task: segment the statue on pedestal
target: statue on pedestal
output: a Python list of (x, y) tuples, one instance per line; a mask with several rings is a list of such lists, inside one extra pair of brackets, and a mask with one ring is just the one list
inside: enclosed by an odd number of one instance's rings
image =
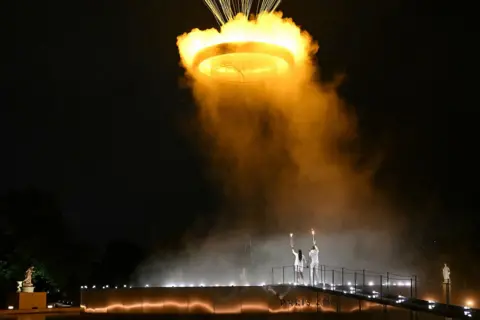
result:
[(32, 281), (32, 276), (34, 271), (34, 267), (32, 266), (28, 268), (25, 273), (25, 278), (22, 283), (22, 291), (25, 292), (33, 292), (34, 287)]
[(445, 262), (442, 272), (443, 274), (443, 286), (442, 284), (443, 289), (443, 293), (445, 297), (445, 301), (448, 306), (450, 304), (451, 288), (450, 269)]
[(445, 262), (442, 272), (443, 272), (444, 283), (450, 283), (451, 279), (450, 281), (450, 269)]

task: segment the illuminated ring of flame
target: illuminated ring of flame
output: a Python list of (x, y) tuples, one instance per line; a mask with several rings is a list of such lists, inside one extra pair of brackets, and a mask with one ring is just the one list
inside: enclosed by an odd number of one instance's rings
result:
[[(209, 62), (211, 63), (220, 58), (228, 55), (232, 58), (234, 54), (251, 55), (252, 60), (254, 60), (256, 56), (261, 56), (263, 60), (271, 60), (268, 62), (284, 65), (286, 70), (292, 68), (295, 62), (293, 55), (289, 50), (281, 46), (262, 42), (236, 42), (234, 43), (223, 43), (204, 48), (196, 54), (193, 63), (193, 67), (196, 71), (208, 76), (211, 76), (211, 69), (209, 74), (201, 70), (201, 65)], [(244, 77), (243, 70), (237, 69), (236, 71)], [(266, 71), (269, 71), (268, 66), (266, 66)]]

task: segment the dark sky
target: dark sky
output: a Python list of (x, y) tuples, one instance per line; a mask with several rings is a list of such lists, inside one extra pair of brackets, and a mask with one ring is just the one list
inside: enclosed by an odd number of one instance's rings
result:
[[(67, 217), (85, 237), (101, 241), (121, 237), (147, 242), (164, 238), (165, 229), (171, 234), (181, 233), (195, 216), (214, 212), (217, 205), (215, 192), (205, 179), (198, 148), (189, 137), (188, 122), (194, 110), (187, 90), (178, 85), (182, 75), (176, 45), (177, 36), (195, 27), (204, 28), (215, 26), (214, 18), (200, 0), (77, 1), (2, 1), (1, 20), (9, 25), (4, 28), (7, 54), (2, 63), (0, 130), (1, 138), (0, 191), (33, 187), (56, 195)], [(361, 147), (367, 155), (380, 151), (385, 157), (376, 178), (378, 185), (389, 193), (399, 206), (411, 211), (412, 232), (419, 232), (414, 217), (422, 210), (422, 223), (450, 225), (466, 234), (465, 227), (479, 225), (475, 195), (478, 189), (476, 179), (478, 158), (476, 137), (477, 103), (472, 94), (472, 75), (467, 71), (470, 57), (464, 54), (474, 34), (465, 28), (466, 22), (458, 9), (440, 2), (406, 1), (285, 0), (280, 8), (297, 23), (310, 32), (321, 46), (317, 58), (325, 77), (344, 71), (347, 77), (340, 91), (345, 99), (355, 106), (359, 121)], [(165, 220), (173, 215), (182, 218)]]

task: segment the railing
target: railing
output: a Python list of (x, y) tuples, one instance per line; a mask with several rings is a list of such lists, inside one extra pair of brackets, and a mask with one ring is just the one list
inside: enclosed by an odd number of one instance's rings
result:
[(333, 267), (325, 265), (319, 265), (318, 268), (313, 269), (309, 267), (303, 267), (303, 279), (296, 279), (295, 270), (294, 266), (273, 267), (271, 271), (271, 284), (303, 284), (327, 289), (351, 292), (359, 292), (366, 291), (381, 295), (394, 295), (413, 298), (417, 298), (418, 286), (418, 280), (416, 275), (408, 276), (386, 272), (382, 273), (365, 270), (356, 270), (344, 268)]
[[(280, 267), (264, 268), (253, 270), (249, 270), (249, 274), (243, 280), (240, 274), (241, 270), (223, 272), (216, 274), (211, 271), (207, 273), (201, 272), (204, 270), (190, 270), (164, 277), (158, 282), (146, 281), (142, 283), (128, 284), (89, 284), (81, 288), (98, 289), (138, 287), (186, 287), (209, 286), (223, 286), (279, 284), (296, 284), (300, 282), (306, 285), (350, 292), (365, 291), (405, 296), (413, 298), (418, 296), (419, 282), (415, 275), (407, 276), (388, 272), (383, 273), (367, 270), (358, 270), (324, 265), (320, 265), (314, 270), (308, 267), (304, 267), (303, 272), (304, 281), (295, 280), (294, 265)], [(248, 281), (252, 275), (255, 281)]]

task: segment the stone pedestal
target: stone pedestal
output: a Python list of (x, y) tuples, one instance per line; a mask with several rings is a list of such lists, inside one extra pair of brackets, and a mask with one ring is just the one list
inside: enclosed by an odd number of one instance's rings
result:
[(23, 286), (21, 289), (22, 292), (29, 293), (33, 293), (34, 291), (34, 287), (32, 286)]
[(451, 281), (444, 281), (442, 285), (443, 291), (443, 295), (445, 298), (445, 302), (448, 306), (450, 304), (451, 294)]
[[(8, 305), (12, 306), (15, 308), (13, 309), (22, 310), (43, 309), (47, 309), (47, 292), (21, 292), (13, 294), (9, 297)], [(32, 289), (33, 291), (33, 287), (26, 287)]]

